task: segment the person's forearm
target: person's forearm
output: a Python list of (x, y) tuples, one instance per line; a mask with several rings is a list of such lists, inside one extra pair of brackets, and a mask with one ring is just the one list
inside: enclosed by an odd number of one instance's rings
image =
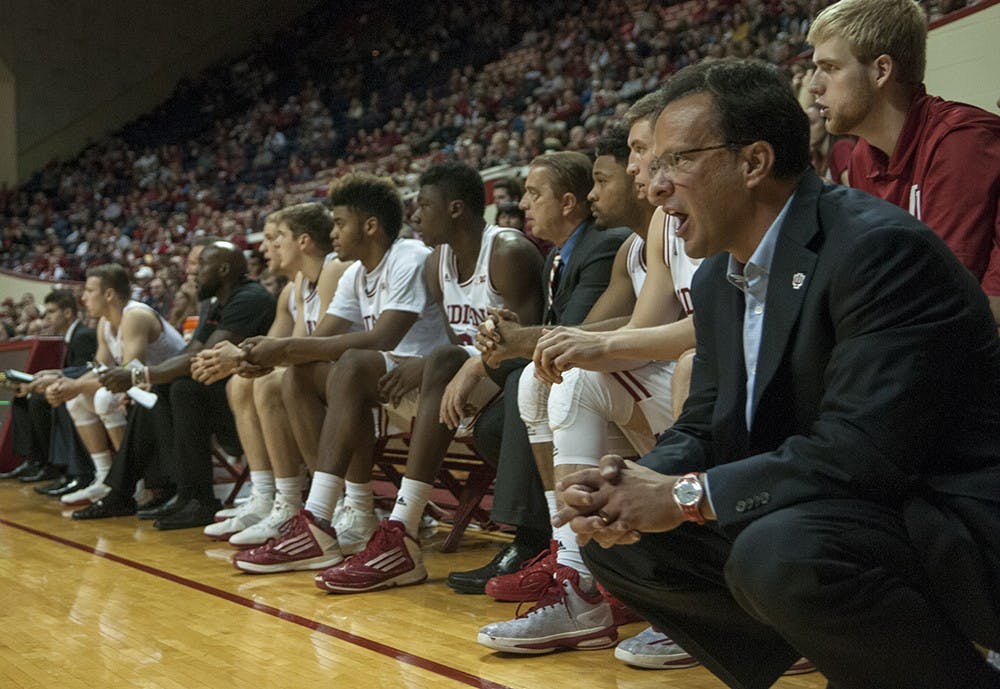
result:
[(194, 354), (190, 352), (183, 352), (157, 365), (149, 367), (149, 382), (152, 384), (164, 384), (169, 383), (178, 378), (183, 376), (190, 375), (191, 364), (191, 360)]
[(694, 346), (693, 328), (677, 328), (677, 323), (649, 328), (634, 329), (624, 328), (606, 335), (606, 358), (647, 360), (676, 360), (681, 354)]
[(538, 340), (542, 334), (544, 326), (529, 326), (520, 328), (510, 333), (505, 340), (504, 344), (507, 354), (505, 359), (516, 358), (531, 358)]
[(584, 323), (578, 326), (581, 330), (592, 332), (605, 332), (617, 330), (629, 324), (630, 316), (622, 316), (591, 323)]
[(326, 337), (314, 337), (288, 338), (284, 344), (282, 362), (287, 365), (299, 364), (320, 361), (336, 361), (347, 349), (362, 349), (378, 351), (390, 351), (398, 345), (401, 339), (372, 331), (347, 333)]

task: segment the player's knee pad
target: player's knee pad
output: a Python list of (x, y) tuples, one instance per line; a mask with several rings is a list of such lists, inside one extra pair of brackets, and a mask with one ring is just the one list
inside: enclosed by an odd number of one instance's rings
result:
[(95, 413), (91, 396), (85, 393), (81, 393), (66, 402), (66, 407), (73, 421), (76, 426), (85, 426), (99, 423), (100, 417)]
[(122, 395), (113, 393), (105, 388), (99, 388), (94, 396), (94, 411), (99, 417), (105, 428), (114, 428), (126, 425), (126, 418), (124, 414), (121, 410)]
[(606, 374), (578, 369), (572, 369), (563, 373), (563, 382), (553, 387), (549, 398), (548, 413), (550, 426), (554, 429), (567, 427), (573, 425), (581, 413), (600, 417), (605, 420), (612, 420), (613, 401), (605, 384)]
[(522, 371), (518, 387), (518, 408), (522, 419), (527, 427), (529, 439), (531, 443), (551, 442), (552, 436), (548, 416), (548, 402), (551, 386), (535, 377), (533, 364), (528, 364)]

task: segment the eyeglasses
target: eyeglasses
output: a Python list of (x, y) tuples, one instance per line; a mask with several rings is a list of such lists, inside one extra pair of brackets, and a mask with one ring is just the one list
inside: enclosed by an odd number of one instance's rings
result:
[(719, 144), (666, 153), (652, 160), (649, 166), (650, 177), (659, 173), (673, 174), (686, 172), (692, 162), (691, 155), (715, 150), (726, 149), (733, 151), (737, 151), (747, 145), (735, 142), (727, 142)]

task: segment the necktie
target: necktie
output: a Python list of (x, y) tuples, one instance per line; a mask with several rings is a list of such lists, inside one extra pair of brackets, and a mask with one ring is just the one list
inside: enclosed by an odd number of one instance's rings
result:
[(555, 294), (558, 288), (559, 281), (562, 266), (561, 255), (557, 249), (554, 255), (549, 278), (548, 301), (548, 305), (551, 309)]

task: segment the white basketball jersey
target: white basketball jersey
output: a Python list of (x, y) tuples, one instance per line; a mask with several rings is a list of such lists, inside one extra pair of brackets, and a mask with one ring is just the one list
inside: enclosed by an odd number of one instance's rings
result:
[(360, 323), (366, 332), (372, 330), (381, 314), (388, 310), (408, 311), (420, 316), (391, 354), (401, 357), (425, 356), (438, 346), (448, 343), (447, 333), (439, 309), (427, 293), (424, 277), (424, 263), (431, 250), (420, 241), (411, 239), (397, 239), (379, 264), (369, 273), (359, 260), (350, 266), (340, 280), (334, 297), (326, 313)]
[(494, 241), (498, 234), (506, 231), (517, 232), (517, 230), (490, 225), (484, 229), (475, 269), (469, 279), (460, 283), (455, 254), (449, 244), (442, 245), (439, 254), (439, 279), (443, 297), (444, 310), (450, 326), (457, 336), (461, 344), (468, 346), (474, 345), (478, 324), (486, 319), (486, 307), (503, 307), (502, 296), (494, 289), (489, 270)]
[(638, 235), (634, 235), (634, 239), (629, 246), (627, 258), (627, 270), (631, 279), (635, 295), (638, 298), (647, 275), (647, 267), (644, 254), (645, 244), (645, 240)]
[[(135, 308), (145, 309), (154, 313), (160, 321), (161, 327), (161, 333), (155, 341), (147, 345), (144, 363), (148, 365), (156, 365), (177, 354), (184, 348), (185, 344), (182, 336), (177, 331), (149, 306), (140, 302), (130, 300), (123, 308), (122, 315)], [(121, 329), (113, 333), (110, 324), (107, 319), (102, 319), (103, 333), (104, 340), (114, 361), (119, 365), (123, 364), (124, 345), (121, 335)]]
[(667, 214), (664, 225), (664, 243), (665, 261), (670, 268), (676, 297), (684, 313), (688, 315), (693, 314), (693, 305), (691, 300), (690, 291), (693, 276), (700, 264), (702, 259), (692, 259), (685, 252), (683, 239), (676, 236), (676, 232), (679, 222), (676, 217)]
[[(303, 304), (306, 335), (312, 335), (320, 319), (320, 298), (318, 292), (318, 285), (310, 283), (306, 279), (304, 282), (305, 294), (303, 298)], [(288, 310), (294, 322), (298, 319), (295, 286), (293, 282), (288, 299)], [(324, 258), (324, 266), (337, 258), (336, 252), (331, 252)]]

